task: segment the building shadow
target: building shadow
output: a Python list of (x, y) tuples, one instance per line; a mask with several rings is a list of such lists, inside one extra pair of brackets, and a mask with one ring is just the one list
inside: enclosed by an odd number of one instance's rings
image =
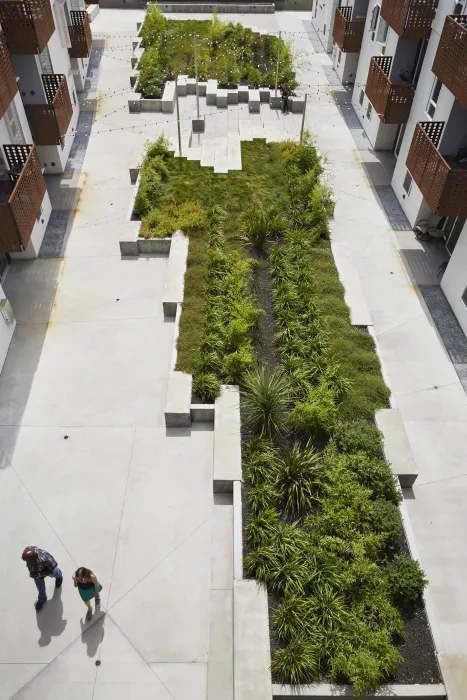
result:
[(53, 637), (58, 637), (63, 633), (67, 625), (67, 620), (63, 618), (63, 604), (61, 596), (62, 590), (55, 588), (54, 593), (52, 598), (48, 600), (40, 611), (36, 612), (37, 625), (41, 634), (38, 643), (41, 648), (49, 645)]

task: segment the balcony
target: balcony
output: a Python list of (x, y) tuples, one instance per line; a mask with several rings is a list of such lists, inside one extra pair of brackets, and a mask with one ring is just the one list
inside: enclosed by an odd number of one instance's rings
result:
[(71, 43), (71, 48), (67, 49), (71, 58), (87, 58), (90, 54), (92, 46), (92, 36), (88, 16), (86, 11), (71, 11), (71, 26), (68, 27)]
[(381, 16), (397, 34), (400, 37), (415, 41), (427, 39), (430, 33), (431, 25), (435, 14), (436, 4), (436, 0), (382, 0), (381, 11)]
[(43, 177), (40, 163), (34, 146), (28, 145), (3, 145), (8, 163), (9, 171), (9, 181), (0, 181), (0, 252), (23, 252), (27, 246), (38, 215), (40, 211), (43, 198), (46, 191), (46, 185)]
[(467, 108), (467, 15), (452, 15), (446, 17), (444, 26), (433, 65), (432, 71), (451, 92), (463, 106)]
[(3, 31), (0, 29), (0, 119), (2, 118), (14, 97), (18, 89), (15, 74), (8, 51)]
[(402, 124), (407, 122), (412, 104), (415, 91), (414, 85), (408, 84), (393, 84), (389, 78), (392, 61), (392, 57), (388, 56), (378, 56), (371, 59), (365, 92), (382, 122), (389, 124)]
[(416, 126), (406, 163), (408, 169), (432, 211), (440, 216), (467, 216), (467, 162), (461, 163), (461, 151), (457, 159), (447, 156), (442, 156), (438, 149), (441, 136), (444, 126), (444, 122), (419, 122)]
[(336, 8), (333, 29), (333, 37), (343, 53), (358, 53), (360, 50), (364, 31), (365, 21), (364, 19), (351, 20), (352, 12), (352, 6), (340, 7)]
[(15, 54), (37, 54), (42, 53), (54, 31), (55, 27), (50, 0), (1, 0), (0, 5), (0, 17), (10, 53)]
[(37, 146), (58, 145), (62, 144), (68, 128), (73, 112), (66, 77), (62, 75), (49, 74), (41, 75), (48, 104), (31, 104), (25, 105), (26, 112), (34, 142)]

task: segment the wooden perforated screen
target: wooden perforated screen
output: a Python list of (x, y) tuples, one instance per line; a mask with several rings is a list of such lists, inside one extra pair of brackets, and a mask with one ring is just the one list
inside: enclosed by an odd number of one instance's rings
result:
[(398, 124), (405, 123), (408, 118), (413, 100), (414, 92), (414, 87), (411, 85), (395, 85), (391, 83), (389, 77), (392, 60), (391, 56), (378, 56), (372, 58), (370, 62), (368, 77), (365, 89), (365, 92), (381, 120), (385, 123)]
[(351, 20), (352, 7), (349, 6), (345, 7), (336, 8), (333, 29), (333, 37), (336, 42), (342, 51), (346, 53), (357, 53), (360, 51), (363, 35), (365, 22), (363, 19)]
[(0, 15), (3, 28), (5, 32), (10, 53), (23, 54), (33, 54), (42, 53), (54, 31), (55, 27), (50, 0), (29, 0), (13, 1), (0, 2)]
[(454, 15), (446, 17), (443, 30), (433, 64), (432, 71), (439, 79), (453, 94), (463, 106), (467, 108), (467, 15)]
[(7, 47), (3, 31), (0, 29), (0, 119), (2, 118), (15, 95), (18, 89), (15, 75)]
[(11, 179), (14, 183), (14, 188), (7, 203), (0, 204), (0, 251), (5, 252), (21, 252), (26, 249), (47, 188), (43, 177), (39, 159), (34, 146), (28, 145), (5, 145), (4, 149), (8, 164)]
[(435, 12), (436, 4), (436, 0), (382, 0), (381, 9), (381, 15), (389, 25), (399, 36), (412, 40), (419, 40), (428, 38)]
[(86, 11), (70, 11), (71, 21), (72, 25), (68, 27), (71, 43), (71, 48), (68, 49), (70, 57), (75, 58), (85, 58), (89, 56), (92, 48), (92, 36), (88, 16)]
[(38, 145), (60, 145), (67, 131), (73, 112), (67, 82), (65, 76), (61, 74), (44, 74), (42, 78), (48, 104), (32, 104), (25, 107), (34, 141)]

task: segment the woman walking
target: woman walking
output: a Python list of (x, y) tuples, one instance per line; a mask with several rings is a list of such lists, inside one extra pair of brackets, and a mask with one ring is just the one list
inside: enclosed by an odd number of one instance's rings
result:
[(84, 567), (79, 567), (73, 575), (74, 586), (78, 588), (81, 598), (86, 605), (88, 609), (86, 616), (87, 621), (91, 620), (92, 616), (91, 600), (95, 597), (95, 604), (96, 606), (100, 604), (100, 598), (99, 594), (102, 589), (102, 587), (93, 571)]

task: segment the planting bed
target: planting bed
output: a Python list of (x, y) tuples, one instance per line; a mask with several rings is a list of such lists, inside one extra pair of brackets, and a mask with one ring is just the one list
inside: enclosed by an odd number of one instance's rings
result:
[(170, 156), (162, 140), (150, 148), (141, 170), (141, 184), (135, 205), (142, 217), (142, 235), (162, 238), (180, 228), (190, 239), (178, 348), (177, 369), (195, 375), (196, 402), (214, 400), (222, 383), (239, 383), (242, 389), (242, 431), (245, 573), (268, 585), (273, 679), (282, 683), (303, 684), (331, 680), (353, 684), (356, 695), (385, 683), (439, 683), (440, 675), (421, 596), (425, 583), (420, 567), (409, 558), (398, 506), (402, 494), (383, 456), (381, 437), (373, 422), (375, 410), (388, 406), (389, 391), (384, 383), (372, 336), (365, 330), (352, 326), (330, 247), (328, 221), (334, 207), (328, 188), (320, 182), (322, 167), (309, 137), (301, 144), (267, 144), (262, 140), (242, 144), (242, 171), (216, 176), (211, 169)]
[[(194, 33), (197, 33), (198, 75), (199, 80), (218, 79), (220, 88), (234, 88), (241, 84), (255, 88), (261, 85), (271, 87), (275, 86), (275, 69), (277, 57), (277, 37), (255, 34), (251, 29), (221, 21), (215, 11), (212, 20), (167, 20), (156, 5), (149, 5), (140, 33), (144, 52), (138, 64), (139, 73), (137, 89), (146, 98), (160, 98), (166, 81), (173, 80), (179, 75), (195, 76), (194, 55)], [(283, 41), (281, 47), (279, 84), (288, 83), (292, 91), (296, 84), (290, 45)]]

